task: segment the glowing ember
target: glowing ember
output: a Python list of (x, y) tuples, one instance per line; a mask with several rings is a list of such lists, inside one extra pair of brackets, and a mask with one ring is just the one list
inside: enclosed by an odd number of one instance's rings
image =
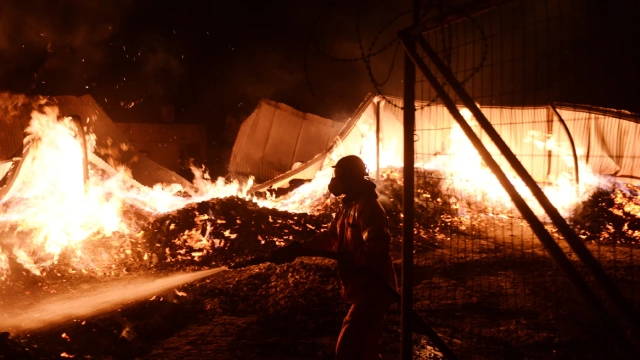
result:
[(634, 244), (640, 244), (640, 223), (639, 219), (640, 199), (640, 188), (630, 184), (616, 184), (616, 188), (612, 190), (598, 190), (579, 206), (572, 217), (571, 221), (580, 237), (586, 241)]
[(636, 217), (640, 217), (640, 199), (638, 196), (638, 189), (631, 185), (625, 185), (617, 188), (614, 194), (614, 201), (616, 205), (612, 210), (613, 213), (619, 215), (627, 214)]
[(6, 274), (9, 270), (9, 261), (6, 255), (2, 252), (2, 248), (0, 248), (0, 280), (4, 280), (5, 276), (4, 274)]

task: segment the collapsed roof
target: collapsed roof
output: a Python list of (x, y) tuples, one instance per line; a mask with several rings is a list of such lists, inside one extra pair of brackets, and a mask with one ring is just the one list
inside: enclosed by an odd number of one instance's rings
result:
[[(369, 95), (337, 133), (334, 127), (314, 126), (313, 137), (322, 141), (299, 141), (300, 130), (311, 115), (298, 112), (284, 105), (264, 100), (242, 126), (231, 158), (230, 169), (245, 176), (256, 174), (259, 183), (252, 190), (259, 191), (269, 188), (287, 187), (292, 179), (313, 179), (326, 162), (335, 162), (339, 156), (354, 154), (360, 156), (368, 166), (371, 176), (375, 174), (377, 160), (382, 166), (402, 166), (403, 112), (403, 99)], [(595, 174), (615, 176), (624, 181), (634, 183), (640, 180), (640, 164), (634, 160), (640, 156), (640, 146), (636, 141), (640, 136), (640, 117), (628, 112), (582, 105), (551, 104), (546, 106), (512, 107), (481, 106), (482, 111), (536, 181), (542, 184), (565, 173), (580, 176), (570, 158), (574, 157), (587, 164)], [(415, 149), (418, 163), (427, 164), (447, 155), (455, 145), (450, 134), (456, 122), (444, 106), (418, 104), (416, 114), (416, 136)], [(476, 127), (477, 133), (502, 167), (509, 168), (508, 164), (483, 131)], [(294, 153), (304, 153), (307, 158), (305, 162), (287, 170), (297, 159)], [(379, 133), (379, 147), (380, 159), (376, 160), (376, 128)]]
[(244, 179), (253, 176), (258, 183), (270, 180), (287, 172), (301, 163), (307, 162), (330, 146), (345, 123), (333, 121), (319, 116), (298, 111), (289, 106), (266, 99), (262, 99), (250, 116), (242, 123), (231, 153), (229, 171), (234, 178)]

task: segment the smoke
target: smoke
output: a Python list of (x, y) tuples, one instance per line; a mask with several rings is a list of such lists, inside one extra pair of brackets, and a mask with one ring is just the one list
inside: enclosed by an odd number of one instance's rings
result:
[[(120, 120), (129, 112), (141, 116), (139, 103), (146, 98), (154, 97), (161, 102), (173, 102), (182, 97), (183, 107), (200, 107), (211, 104), (211, 96), (221, 97), (219, 114), (222, 119), (229, 115), (241, 118), (249, 114), (259, 99), (265, 97), (284, 102), (302, 110), (328, 116), (353, 109), (372, 88), (363, 64), (358, 62), (344, 63), (331, 61), (317, 51), (310, 51), (309, 31), (315, 32), (313, 40), (322, 50), (339, 57), (360, 57), (360, 50), (356, 29), (356, 20), (361, 20), (362, 41), (366, 46), (392, 16), (411, 5), (409, 1), (394, 2), (376, 1), (365, 2), (362, 8), (359, 2), (343, 2), (329, 8), (330, 0), (307, 4), (291, 1), (280, 3), (258, 3), (250, 5), (253, 11), (247, 13), (243, 5), (188, 5), (191, 11), (179, 11), (151, 5), (149, 1), (117, 0), (99, 0), (95, 1), (65, 0), (53, 2), (44, 0), (6, 1), (0, 7), (0, 90), (33, 94), (83, 94), (89, 92)], [(380, 41), (395, 37), (398, 26), (407, 25), (401, 21), (386, 29)], [(386, 72), (388, 57), (376, 57), (374, 65), (376, 73)], [(205, 112), (197, 109), (191, 113), (199, 118)], [(317, 17), (327, 9), (326, 16)]]
[[(3, 89), (18, 93), (31, 92), (38, 86), (46, 90), (51, 88), (46, 84), (48, 80), (75, 83), (79, 89), (84, 80), (98, 72), (105, 61), (109, 45), (108, 40), (122, 20), (126, 17), (130, 8), (129, 1), (115, 0), (84, 1), (80, 0), (66, 0), (53, 2), (45, 0), (26, 0), (24, 1), (5, 1), (0, 6), (0, 82)], [(55, 76), (48, 77), (48, 73)]]
[(10, 122), (12, 117), (19, 113), (19, 108), (24, 104), (28, 103), (29, 101), (27, 97), (23, 95), (17, 95), (11, 94), (7, 92), (0, 92), (0, 122)]
[(7, 51), (14, 51), (23, 45), (44, 44), (51, 42), (65, 43), (74, 46), (93, 44), (105, 39), (109, 34), (109, 26), (115, 25), (126, 8), (126, 2), (120, 1), (99, 1), (67, 0), (54, 2), (43, 0), (27, 0), (2, 2), (0, 16), (0, 50)]
[(162, 99), (168, 99), (174, 97), (178, 91), (178, 84), (185, 72), (184, 66), (180, 63), (183, 56), (178, 55), (183, 52), (180, 45), (177, 41), (168, 40), (158, 34), (147, 31), (140, 34), (136, 40), (137, 55), (140, 62), (138, 66), (141, 70), (142, 80), (148, 84), (149, 90)]

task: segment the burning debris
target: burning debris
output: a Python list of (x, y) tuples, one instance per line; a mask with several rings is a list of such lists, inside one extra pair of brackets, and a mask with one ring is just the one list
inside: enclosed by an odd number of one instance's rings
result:
[(592, 194), (590, 198), (580, 205), (571, 219), (572, 224), (582, 239), (592, 242), (636, 245), (640, 244), (640, 187), (629, 184), (621, 184), (611, 190), (601, 189)]
[[(271, 193), (259, 198), (247, 192), (252, 184), (230, 183), (221, 178), (214, 181), (201, 169), (193, 168), (195, 179), (191, 188), (175, 184), (144, 187), (132, 180), (124, 167), (111, 167), (96, 156), (96, 139), (90, 133), (86, 140), (88, 155), (84, 155), (77, 126), (68, 118), (60, 116), (57, 109), (39, 104), (28, 127), (24, 149), (11, 182), (3, 184), (0, 221), (0, 270), (3, 275), (23, 268), (38, 276), (55, 268), (57, 263), (66, 263), (76, 271), (100, 274), (115, 274), (137, 268), (164, 268), (168, 266), (204, 266), (222, 262), (309, 236), (330, 221), (333, 206), (325, 188), (331, 176), (331, 168), (326, 166), (316, 173), (316, 178), (277, 198)], [(458, 128), (453, 127), (450, 142), (458, 144), (445, 155), (436, 155), (432, 163), (419, 165), (416, 235), (434, 247), (443, 233), (462, 231), (470, 224), (482, 221), (483, 217), (503, 216), (511, 210), (510, 203), (492, 175), (483, 167), (479, 157)], [(387, 168), (378, 181), (394, 228), (401, 228), (401, 183), (398, 168)], [(371, 128), (362, 128), (367, 150), (376, 142)], [(586, 182), (579, 196), (591, 194), (597, 182)], [(571, 182), (558, 182), (559, 188), (548, 190), (566, 194)], [(578, 201), (564, 197), (552, 197), (563, 206)], [(88, 179), (81, 164), (89, 159)], [(341, 155), (338, 147), (326, 161)], [(394, 164), (393, 159), (385, 159), (384, 163)]]
[(197, 267), (228, 263), (240, 257), (253, 255), (271, 250), (286, 243), (296, 240), (303, 241), (326, 227), (331, 220), (331, 214), (312, 215), (305, 213), (292, 213), (258, 206), (255, 202), (237, 197), (229, 197), (207, 201), (193, 205), (155, 219), (141, 229), (146, 245), (151, 253), (150, 262), (157, 267), (176, 266)]
[[(0, 234), (0, 270), (3, 277), (17, 265), (36, 275), (40, 275), (60, 260), (63, 252), (79, 261), (77, 268), (84, 269), (84, 263), (99, 261), (82, 252), (83, 241), (94, 240), (104, 243), (122, 243), (130, 234), (138, 232), (140, 226), (153, 217), (208, 199), (247, 193), (237, 182), (211, 181), (205, 172), (195, 169), (195, 187), (186, 189), (177, 184), (149, 188), (141, 185), (131, 178), (126, 168), (112, 167), (95, 155), (96, 140), (94, 136), (87, 136), (86, 142), (80, 141), (77, 124), (69, 117), (60, 117), (57, 108), (39, 104), (31, 113), (31, 120), (25, 131), (27, 135), (20, 155), (2, 166), (0, 189)], [(101, 267), (113, 265), (102, 262)]]

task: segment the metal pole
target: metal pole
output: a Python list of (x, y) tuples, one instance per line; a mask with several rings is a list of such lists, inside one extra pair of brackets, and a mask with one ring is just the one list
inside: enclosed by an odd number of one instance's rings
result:
[(545, 135), (544, 142), (544, 148), (547, 154), (547, 171), (544, 181), (548, 181), (551, 174), (552, 167), (553, 153), (552, 149), (548, 145), (548, 135), (553, 133), (553, 117), (552, 110), (549, 108), (546, 109), (547, 116), (546, 119), (547, 127), (547, 131)]
[[(413, 286), (413, 238), (414, 216), (414, 138), (415, 116), (415, 66), (410, 57), (405, 52), (404, 59), (404, 100), (403, 123), (404, 156), (403, 179), (404, 183), (403, 192), (403, 235), (401, 293), (402, 297), (401, 306), (401, 360), (409, 360), (413, 358), (412, 332)], [(415, 49), (415, 44), (412, 40), (405, 45)]]
[[(408, 35), (400, 34), (405, 46), (406, 52), (412, 59), (440, 97), (442, 101), (468, 138), (509, 195), (517, 208), (529, 223), (532, 229), (558, 265), (566, 274), (580, 293), (585, 301), (591, 308), (594, 315), (601, 323), (604, 329), (610, 334), (613, 341), (619, 346), (622, 353), (632, 359), (637, 356), (637, 351), (627, 338), (623, 330), (617, 325), (599, 299), (587, 284), (545, 227), (519, 193), (471, 127), (462, 116), (451, 98), (422, 59), (415, 50), (415, 43)], [(452, 88), (457, 92), (455, 78), (449, 79), (445, 74), (445, 78)], [(472, 111), (478, 122), (482, 125), (481, 118), (488, 122), (482, 113), (478, 115)], [(474, 104), (472, 100), (470, 105), (464, 97), (457, 94), (469, 109)], [(418, 40), (422, 48), (429, 45), (420, 36)], [(425, 50), (430, 58), (433, 54)], [(442, 69), (436, 64), (442, 74)]]
[(374, 99), (375, 103), (375, 108), (374, 115), (376, 123), (376, 182), (380, 184), (381, 179), (380, 178), (380, 98)]
[(568, 137), (573, 153), (574, 169), (575, 177), (576, 191), (579, 192), (579, 164), (576, 150), (574, 141), (570, 131), (566, 123), (553, 104), (549, 104), (550, 107), (558, 118), (559, 121), (563, 127)]

